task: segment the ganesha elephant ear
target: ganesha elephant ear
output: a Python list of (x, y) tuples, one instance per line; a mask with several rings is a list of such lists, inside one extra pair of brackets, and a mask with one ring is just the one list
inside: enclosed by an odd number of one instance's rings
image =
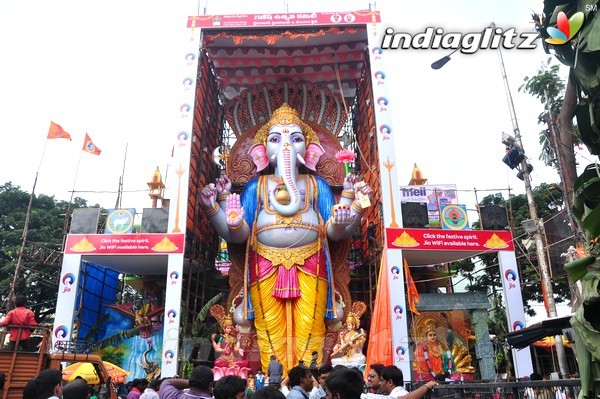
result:
[(325, 151), (321, 145), (317, 143), (311, 142), (306, 149), (305, 158), (304, 162), (305, 166), (314, 171), (316, 170), (316, 166), (320, 158), (325, 152)]
[(252, 146), (248, 152), (257, 168), (257, 171), (260, 172), (268, 166), (269, 162), (266, 152), (266, 148), (264, 144), (259, 143)]

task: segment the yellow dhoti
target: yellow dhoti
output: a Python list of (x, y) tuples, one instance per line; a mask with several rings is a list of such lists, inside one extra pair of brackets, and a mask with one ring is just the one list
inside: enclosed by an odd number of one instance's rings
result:
[[(304, 265), (273, 265), (272, 261), (264, 257), (263, 253), (251, 255), (250, 268), (250, 295), (254, 313), (254, 324), (256, 328), (262, 366), (263, 370), (267, 370), (271, 355), (275, 355), (286, 371), (298, 364), (301, 359), (309, 362), (313, 351), (321, 352), (324, 344), (325, 330), (325, 313), (327, 305), (328, 284), (326, 274), (325, 253), (316, 246), (312, 246), (318, 251), (305, 258)], [(279, 251), (297, 252), (294, 249), (280, 249)], [(290, 283), (285, 285), (282, 281)]]

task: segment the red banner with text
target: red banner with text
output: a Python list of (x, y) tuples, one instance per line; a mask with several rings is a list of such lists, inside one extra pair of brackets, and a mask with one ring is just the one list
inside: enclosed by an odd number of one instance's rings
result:
[(366, 10), (364, 11), (326, 12), (300, 13), (249, 14), (213, 15), (189, 16), (187, 24), (188, 28), (229, 27), (266, 27), (270, 26), (337, 25), (376, 23), (381, 22), (379, 11), (374, 11)]
[(514, 247), (512, 233), (506, 230), (459, 230), (423, 229), (405, 229), (387, 228), (387, 247), (391, 249), (418, 250), (444, 250), (475, 251), (496, 251), (501, 250), (514, 251)]
[(98, 234), (72, 234), (68, 235), (65, 249), (65, 254), (95, 254), (99, 255), (116, 254), (160, 254), (183, 253), (184, 247), (184, 234), (154, 234), (108, 234), (104, 235)]

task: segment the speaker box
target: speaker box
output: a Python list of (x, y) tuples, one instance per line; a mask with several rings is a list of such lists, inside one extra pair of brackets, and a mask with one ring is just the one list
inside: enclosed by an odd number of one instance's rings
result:
[(100, 208), (78, 208), (73, 210), (72, 219), (71, 217), (70, 234), (96, 234), (98, 226), (100, 212)]
[(419, 228), (428, 227), (429, 223), (429, 220), (427, 208), (427, 203), (419, 203), (407, 202), (401, 204), (402, 222), (402, 226), (406, 228)]
[(480, 206), (479, 209), (481, 217), (481, 225), (484, 230), (506, 230), (510, 228), (506, 209), (504, 206), (494, 204), (490, 205)]
[(168, 227), (168, 218), (169, 208), (144, 208), (142, 214), (141, 233), (167, 233)]

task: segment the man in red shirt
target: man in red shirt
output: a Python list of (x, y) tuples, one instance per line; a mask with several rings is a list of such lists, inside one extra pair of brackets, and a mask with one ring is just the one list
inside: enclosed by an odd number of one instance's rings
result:
[[(33, 312), (25, 307), (27, 300), (25, 296), (17, 296), (15, 299), (15, 309), (11, 310), (0, 323), (0, 326), (12, 325), (13, 326), (37, 326)], [(17, 350), (16, 343), (25, 351), (35, 351), (35, 348), (33, 348), (29, 339), (32, 331), (28, 328), (11, 327), (10, 332), (10, 342), (8, 346), (8, 350)]]

